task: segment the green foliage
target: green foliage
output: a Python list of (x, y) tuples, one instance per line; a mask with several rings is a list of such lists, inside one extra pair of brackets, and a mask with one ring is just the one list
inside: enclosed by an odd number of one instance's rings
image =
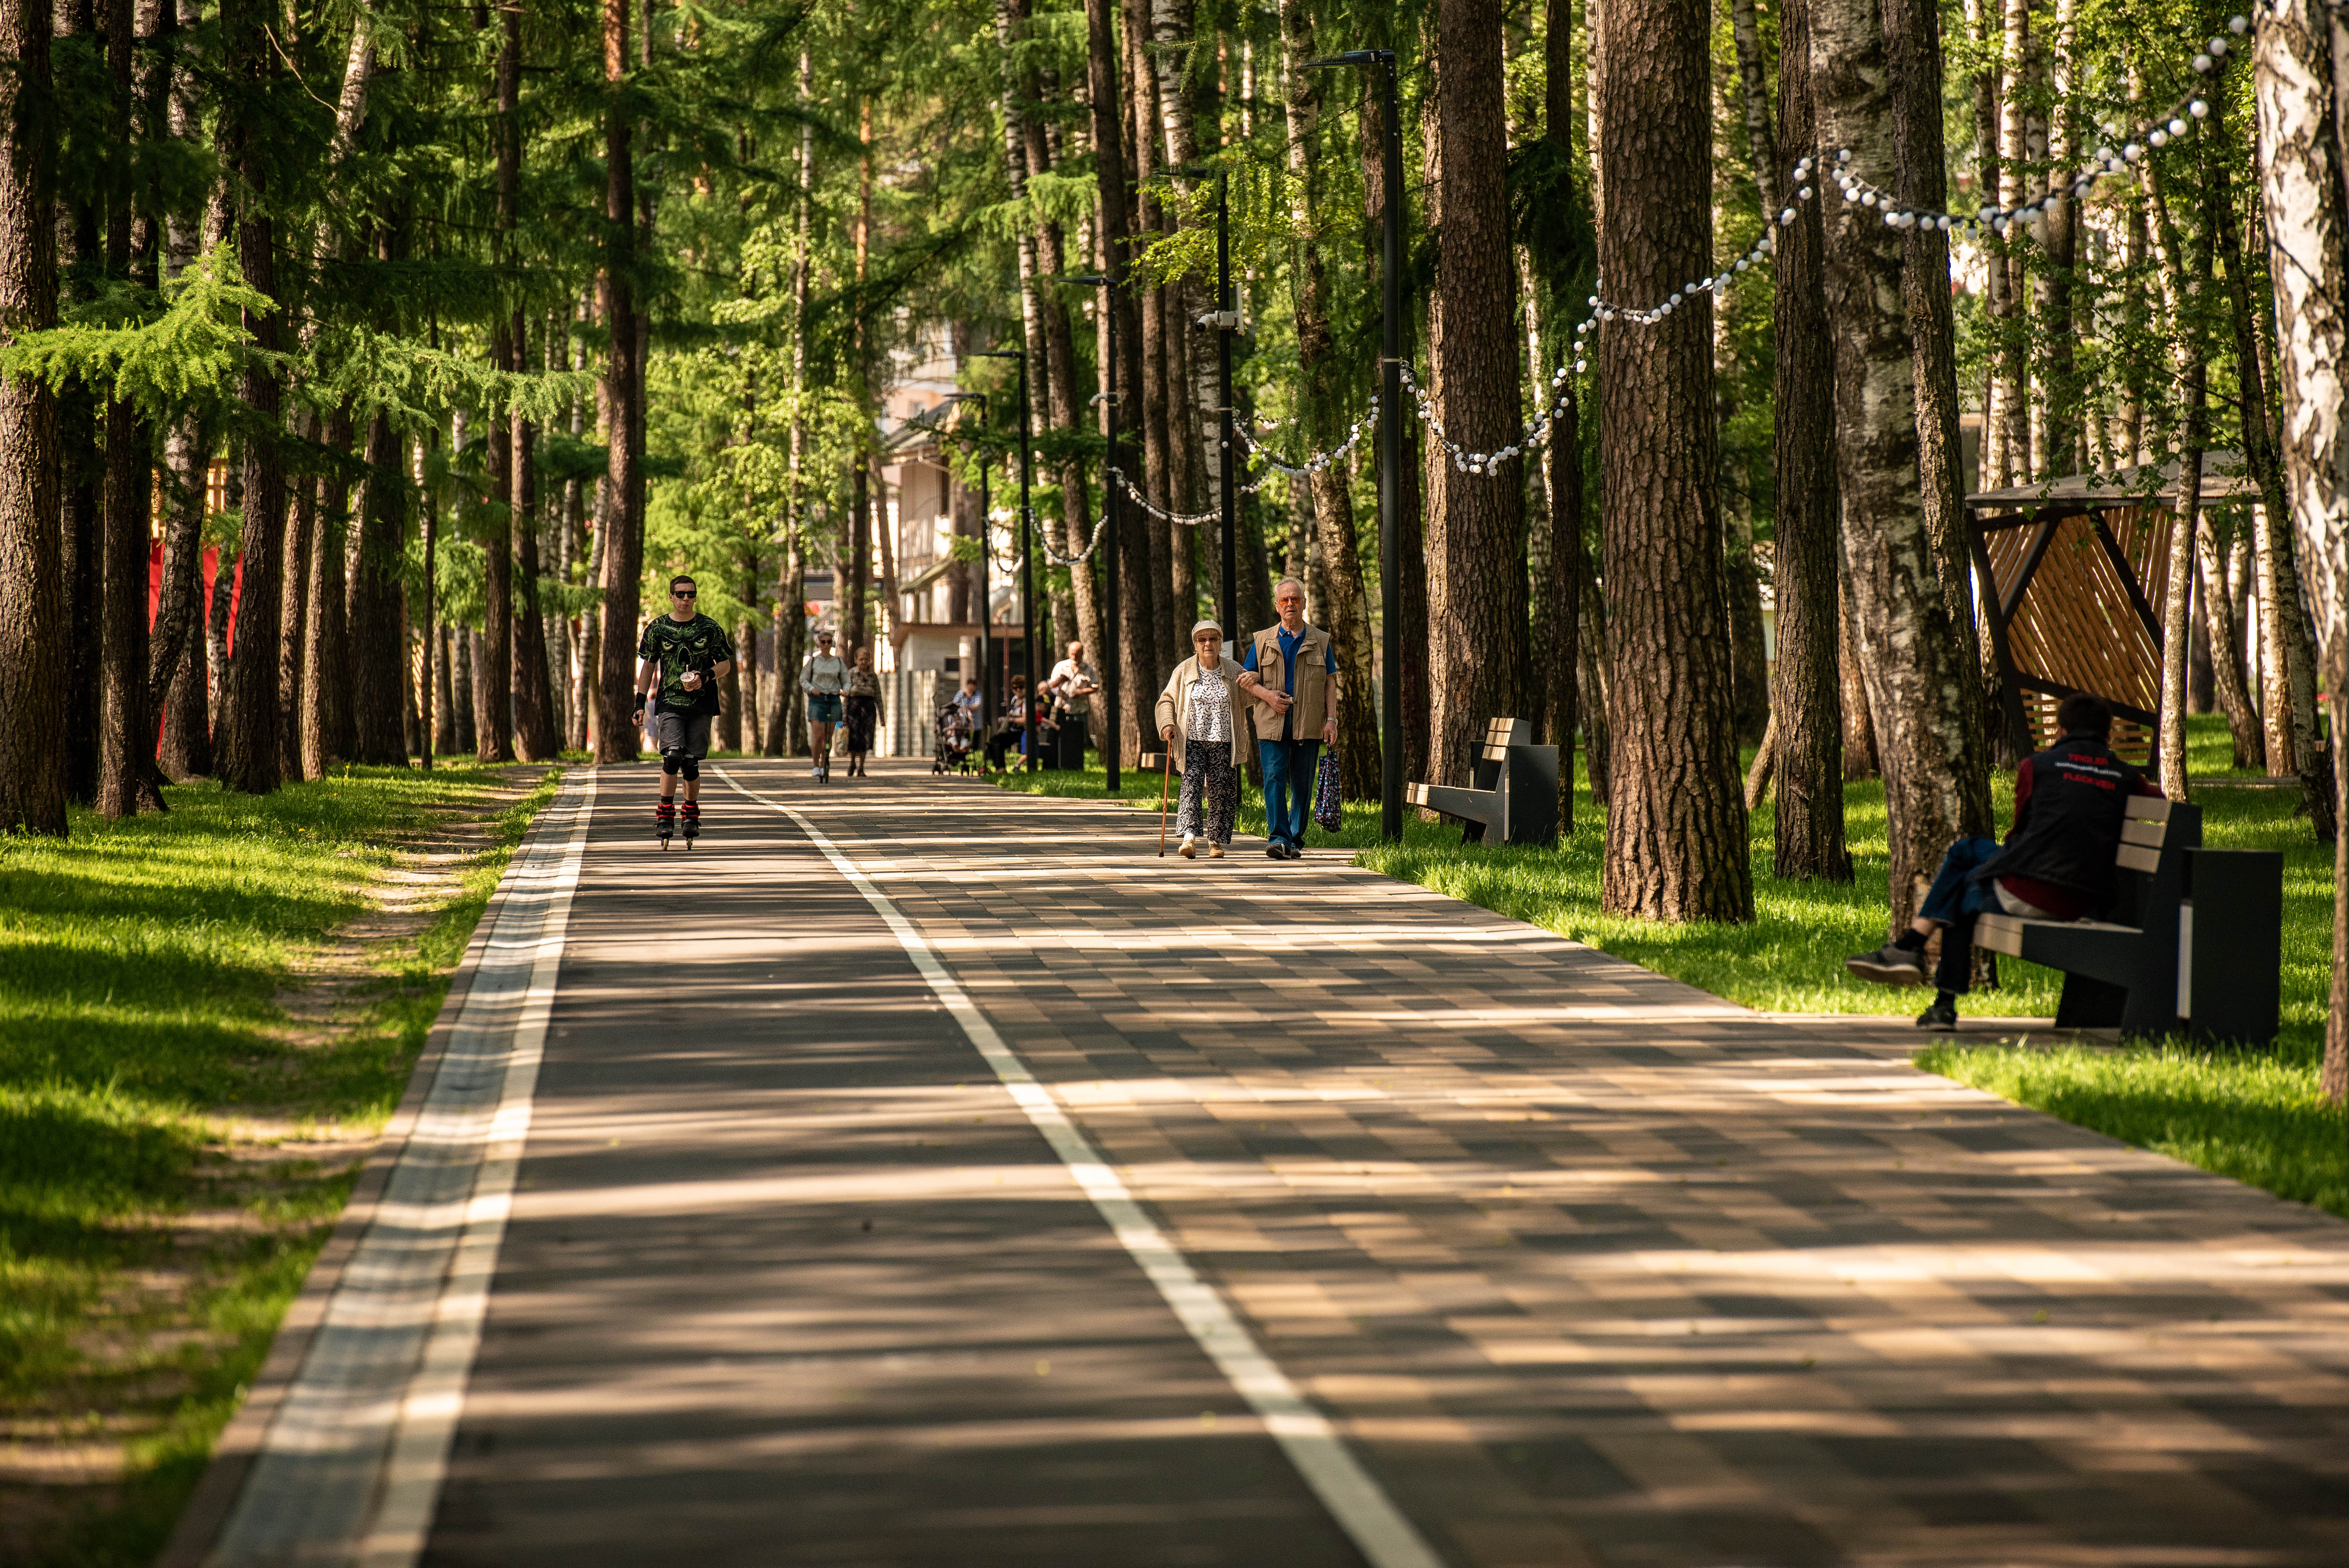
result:
[(60, 392), (76, 380), (113, 400), (128, 401), (147, 418), (160, 420), (187, 410), (210, 410), (231, 395), (254, 352), (243, 316), (273, 312), (275, 303), (246, 284), (228, 247), (216, 245), (155, 295), (125, 283), (113, 283), (100, 296), (68, 311), (63, 326), (23, 334), (0, 350), (0, 374), (34, 377)]

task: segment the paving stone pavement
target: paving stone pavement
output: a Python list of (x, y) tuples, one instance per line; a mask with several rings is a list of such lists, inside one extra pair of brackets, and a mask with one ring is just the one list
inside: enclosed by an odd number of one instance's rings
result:
[[(1116, 807), (1022, 797), (893, 764), (822, 787), (785, 763), (727, 763), (734, 777), (802, 811), (893, 902), (1444, 1559), (1463, 1567), (1999, 1564), (2340, 1565), (2349, 1552), (2349, 1226), (1915, 1071), (1876, 1038), (1760, 1017), (1532, 927), (1349, 867), (1339, 850), (1278, 866), (1247, 840), (1224, 862), (1155, 857), (1156, 822)], [(648, 842), (650, 775), (605, 771), (512, 1225), (428, 1563), (1342, 1563), (1360, 1560), (1025, 1123), (873, 911), (787, 818), (704, 775), (709, 835), (688, 861)]]

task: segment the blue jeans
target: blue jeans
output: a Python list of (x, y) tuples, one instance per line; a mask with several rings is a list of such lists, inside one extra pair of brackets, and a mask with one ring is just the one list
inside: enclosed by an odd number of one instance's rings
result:
[(1300, 848), (1310, 815), (1319, 740), (1285, 742), (1259, 740), (1257, 743), (1269, 839)]
[(1973, 872), (2002, 848), (1993, 837), (1973, 836), (1956, 840), (1947, 852), (1918, 914), (1943, 926), (1941, 952), (1936, 974), (1937, 987), (1953, 993), (1964, 993), (1970, 987), (1972, 938), (1977, 915), (2002, 908), (1990, 879), (1974, 880)]

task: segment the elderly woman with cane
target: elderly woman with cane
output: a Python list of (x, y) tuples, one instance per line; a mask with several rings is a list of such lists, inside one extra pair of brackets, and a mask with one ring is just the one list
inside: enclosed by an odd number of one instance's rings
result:
[(1212, 619), (1199, 621), (1191, 632), (1195, 653), (1174, 669), (1154, 708), (1160, 734), (1170, 749), (1170, 763), (1181, 769), (1182, 785), (1176, 826), (1184, 857), (1196, 857), (1198, 840), (1206, 838), (1209, 857), (1224, 857), (1230, 841), (1239, 790), (1233, 757), (1245, 693), (1236, 684), (1239, 668), (1222, 654), (1223, 629)]

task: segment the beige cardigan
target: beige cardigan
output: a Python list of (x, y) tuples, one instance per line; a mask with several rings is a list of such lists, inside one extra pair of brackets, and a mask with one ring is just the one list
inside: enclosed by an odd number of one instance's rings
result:
[(1185, 741), (1189, 731), (1191, 690), (1200, 680), (1219, 677), (1226, 688), (1232, 717), (1235, 758), (1238, 753), (1237, 742), (1246, 722), (1246, 709), (1255, 701), (1236, 685), (1240, 667), (1226, 649), (1213, 676), (1200, 669), (1195, 655), (1178, 663), (1155, 704), (1154, 734), (1174, 726), (1172, 767), (1178, 772), (1184, 767)]

